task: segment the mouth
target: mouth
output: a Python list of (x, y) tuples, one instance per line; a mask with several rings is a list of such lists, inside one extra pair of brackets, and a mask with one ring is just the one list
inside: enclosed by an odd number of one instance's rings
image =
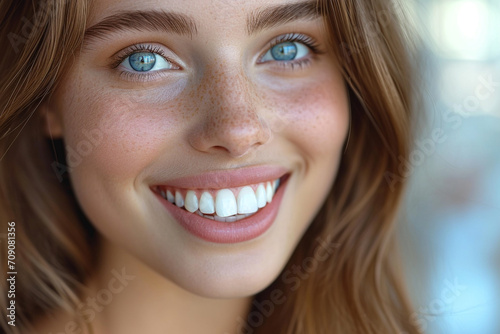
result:
[(185, 189), (177, 189), (166, 186), (156, 186), (155, 192), (167, 201), (188, 212), (197, 214), (202, 217), (221, 222), (234, 222), (252, 216), (271, 202), (281, 182), (280, 178), (275, 180), (241, 187), (213, 190), (209, 189), (201, 190), (193, 189), (189, 190)]
[[(290, 173), (283, 173), (283, 170), (276, 170), (265, 173), (254, 169), (230, 173), (206, 174), (202, 176), (170, 182), (169, 185), (154, 185), (151, 189), (167, 209), (187, 231), (207, 241), (219, 243), (229, 243), (240, 242), (252, 239), (264, 233), (272, 224), (278, 212), (282, 196)], [(183, 183), (191, 187), (180, 187)], [(218, 187), (209, 187), (214, 184)], [(280, 176), (276, 177), (278, 172)]]

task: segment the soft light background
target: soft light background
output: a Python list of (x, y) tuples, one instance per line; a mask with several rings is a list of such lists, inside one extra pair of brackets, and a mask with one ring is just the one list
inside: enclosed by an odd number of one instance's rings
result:
[[(412, 291), (419, 312), (409, 319), (420, 328), (423, 334), (500, 334), (500, 0), (406, 0), (416, 15), (416, 23), (424, 39), (421, 67), (424, 78), (423, 92), (424, 102), (420, 112), (425, 114), (425, 128), (420, 133), (409, 167), (410, 186), (402, 216), (402, 249)], [(443, 133), (439, 141), (432, 143), (432, 132), (441, 129)]]

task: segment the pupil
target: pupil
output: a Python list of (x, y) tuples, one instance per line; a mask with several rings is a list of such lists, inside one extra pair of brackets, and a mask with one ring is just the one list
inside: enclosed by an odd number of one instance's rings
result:
[(129, 63), (132, 68), (136, 71), (149, 71), (154, 67), (156, 60), (155, 54), (154, 53), (146, 52), (138, 52), (140, 53), (135, 53), (129, 56)]

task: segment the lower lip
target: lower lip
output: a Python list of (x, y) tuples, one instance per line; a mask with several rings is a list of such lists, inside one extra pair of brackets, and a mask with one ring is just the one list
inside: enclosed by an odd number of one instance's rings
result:
[(195, 236), (209, 242), (225, 244), (242, 242), (254, 239), (265, 233), (272, 225), (277, 215), (287, 183), (288, 176), (278, 188), (274, 196), (272, 201), (253, 215), (235, 222), (220, 222), (202, 217), (195, 213), (191, 213), (169, 202), (158, 194), (155, 194), (166, 208), (182, 227)]

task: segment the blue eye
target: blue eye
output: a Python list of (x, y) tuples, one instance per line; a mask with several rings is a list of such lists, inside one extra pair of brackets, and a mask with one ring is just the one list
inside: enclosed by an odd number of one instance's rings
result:
[(174, 64), (158, 54), (153, 52), (135, 52), (126, 57), (121, 64), (127, 69), (134, 72), (152, 72), (160, 70), (171, 69), (175, 68)]
[(286, 41), (287, 42), (278, 43), (268, 50), (261, 60), (262, 62), (271, 61), (290, 61), (302, 58), (309, 53), (309, 48), (303, 44), (298, 42), (294, 42)]
[(154, 53), (150, 53), (140, 52), (141, 53), (136, 53), (129, 56), (129, 63), (132, 69), (136, 70), (137, 71), (150, 71), (154, 66), (156, 62), (156, 57)]
[(286, 43), (281, 43), (277, 45), (276, 45), (270, 50), (272, 55), (275, 60), (294, 60), (297, 54), (297, 47), (294, 43), (290, 42), (284, 42)]

